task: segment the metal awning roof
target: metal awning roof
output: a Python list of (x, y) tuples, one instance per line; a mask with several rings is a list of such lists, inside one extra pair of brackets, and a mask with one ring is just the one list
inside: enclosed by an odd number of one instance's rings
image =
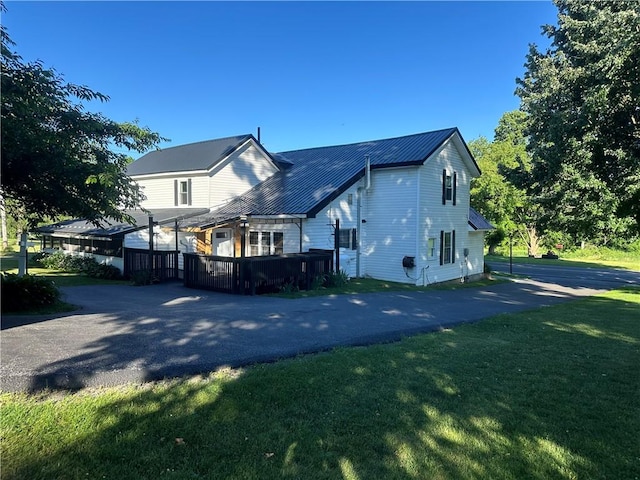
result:
[(37, 233), (46, 234), (54, 236), (91, 237), (95, 237), (110, 238), (118, 235), (122, 235), (149, 226), (149, 215), (153, 216), (154, 223), (162, 225), (209, 213), (209, 209), (193, 208), (171, 208), (169, 209), (155, 209), (147, 211), (137, 210), (128, 210), (124, 212), (134, 219), (134, 224), (130, 224), (111, 220), (103, 220), (103, 226), (99, 227), (83, 219), (66, 220), (34, 229)]

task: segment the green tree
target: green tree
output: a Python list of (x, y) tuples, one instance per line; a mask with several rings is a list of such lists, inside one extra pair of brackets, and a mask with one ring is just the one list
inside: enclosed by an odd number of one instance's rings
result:
[(603, 243), (629, 235), (640, 226), (640, 1), (613, 1), (555, 0), (559, 12), (557, 26), (545, 25), (542, 30), (553, 42), (545, 52), (540, 52), (535, 45), (530, 46), (524, 78), (517, 79), (517, 94), (521, 99), (521, 109), (528, 114), (528, 147), (533, 159), (531, 171), (531, 194), (542, 209), (542, 226), (570, 234), (574, 241), (588, 240)]
[(68, 83), (54, 70), (44, 68), (40, 61), (27, 63), (11, 49), (14, 44), (3, 27), (1, 51), (1, 147), (2, 185), (0, 193), (12, 213), (22, 211), (26, 213), (29, 224), (33, 225), (44, 217), (70, 216), (84, 218), (98, 224), (101, 219), (129, 220), (122, 209), (137, 207), (143, 198), (142, 193), (126, 174), (128, 155), (113, 150), (132, 151), (142, 153), (157, 146), (164, 139), (147, 128), (134, 123), (117, 123), (98, 113), (87, 112), (82, 103), (93, 100), (107, 101), (108, 97), (89, 88)]
[(496, 128), (494, 141), (490, 142), (482, 137), (468, 144), (482, 171), (482, 176), (472, 181), (471, 196), (471, 205), (496, 225), (496, 230), (487, 235), (490, 255), (495, 249), (508, 235), (517, 235), (527, 247), (529, 255), (537, 255), (541, 239), (537, 226), (539, 210), (528, 194), (531, 188), (530, 181), (531, 158), (526, 149), (527, 142), (525, 132), (527, 118), (525, 112), (513, 111), (503, 114)]

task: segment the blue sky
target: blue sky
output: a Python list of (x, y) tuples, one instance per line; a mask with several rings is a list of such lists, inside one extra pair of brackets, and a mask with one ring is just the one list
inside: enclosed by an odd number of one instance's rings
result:
[(528, 44), (547, 45), (539, 27), (556, 23), (557, 10), (551, 1), (525, 2), (21, 2), (9, 1), (2, 22), (16, 43), (15, 50), (27, 61), (39, 60), (63, 74), (68, 82), (85, 85), (111, 97), (110, 102), (87, 107), (117, 121), (135, 120), (172, 140), (162, 147), (252, 132), (261, 126), (262, 142), (272, 152), (385, 138), (457, 126), (467, 141), (483, 135), (490, 139), (502, 113), (518, 108), (515, 78), (523, 75)]

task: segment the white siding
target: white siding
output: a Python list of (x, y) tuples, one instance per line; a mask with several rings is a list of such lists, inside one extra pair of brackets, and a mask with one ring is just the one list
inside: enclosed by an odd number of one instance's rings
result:
[(474, 232), (469, 232), (468, 236), (469, 242), (469, 256), (467, 260), (467, 275), (471, 276), (472, 275), (482, 274), (484, 271), (484, 232), (480, 231), (476, 231)]
[(405, 167), (376, 170), (372, 172), (371, 188), (366, 192), (367, 208), (362, 216), (366, 221), (366, 231), (363, 237), (362, 255), (366, 260), (366, 275), (376, 278), (390, 281), (412, 283), (416, 281), (408, 277), (406, 273), (415, 278), (415, 273), (419, 269), (412, 269), (406, 272), (402, 265), (403, 256), (417, 256), (416, 243), (417, 223), (418, 167)]
[(274, 174), (278, 171), (271, 161), (264, 157), (258, 149), (252, 144), (248, 144), (235, 152), (227, 159), (212, 170), (210, 176), (207, 206), (212, 207), (219, 205), (245, 192)]
[(297, 224), (285, 223), (276, 224), (268, 223), (260, 223), (259, 220), (252, 220), (247, 229), (246, 246), (245, 255), (250, 256), (249, 231), (270, 232), (283, 232), (283, 251), (285, 254), (290, 253), (296, 253), (300, 252), (300, 230)]
[[(469, 249), (470, 257), (477, 258), (477, 242), (470, 242), (468, 229), (469, 193), (470, 173), (461, 156), (453, 143), (449, 141), (441, 151), (428, 159), (420, 169), (420, 221), (419, 234), (420, 244), (416, 270), (420, 271), (424, 268), (426, 283), (442, 282), (457, 279), (462, 279), (467, 275), (468, 267), (463, 254), (465, 248)], [(455, 231), (454, 259), (451, 264), (440, 265), (440, 231)], [(456, 194), (456, 206), (451, 200), (442, 205), (442, 174), (444, 168), (452, 175), (456, 172), (457, 181)], [(427, 258), (427, 239), (431, 237), (436, 239), (436, 254), (434, 258)], [(479, 255), (482, 256), (482, 248)]]
[(243, 193), (277, 172), (275, 165), (266, 157), (250, 142), (246, 144), (223, 161), (216, 165), (208, 172), (180, 172), (132, 177), (141, 187), (147, 199), (141, 205), (147, 209), (175, 207), (175, 181), (191, 181), (191, 205), (177, 205), (181, 207), (190, 206), (196, 208), (211, 208), (219, 205)]
[[(158, 250), (175, 251), (175, 232), (171, 230), (163, 230), (158, 226), (154, 226), (154, 249)], [(148, 229), (142, 229), (125, 235), (123, 248), (149, 249), (149, 242)], [(178, 243), (179, 251), (183, 253), (192, 253), (196, 252), (196, 248), (197, 242), (195, 234), (184, 232), (179, 232), (178, 237)], [(183, 268), (183, 257), (179, 254), (178, 259), (179, 264), (178, 267), (181, 271)]]
[[(334, 227), (336, 219), (340, 220), (340, 229), (358, 229), (357, 216), (357, 204), (358, 187), (362, 182), (358, 182), (333, 201), (313, 218), (306, 220), (303, 226), (303, 251), (307, 251), (312, 248), (319, 249), (334, 250)], [(357, 265), (356, 250), (340, 248), (340, 269), (345, 271), (351, 277), (355, 277), (357, 272)], [(361, 274), (365, 271), (361, 262)], [(348, 202), (351, 195), (351, 203)]]
[(205, 174), (192, 175), (177, 174), (173, 175), (148, 177), (140, 177), (136, 178), (137, 183), (141, 186), (143, 192), (147, 199), (142, 202), (142, 207), (150, 209), (169, 208), (176, 207), (175, 202), (175, 181), (187, 181), (191, 180), (191, 205), (180, 204), (178, 207), (209, 208), (209, 176)]

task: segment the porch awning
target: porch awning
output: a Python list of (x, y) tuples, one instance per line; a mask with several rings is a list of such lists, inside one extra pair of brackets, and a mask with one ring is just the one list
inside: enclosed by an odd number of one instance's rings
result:
[(99, 237), (107, 239), (148, 227), (149, 215), (153, 216), (154, 224), (163, 225), (210, 213), (209, 209), (193, 208), (172, 208), (168, 209), (155, 209), (147, 211), (137, 210), (124, 211), (133, 218), (134, 223), (130, 224), (107, 219), (102, 221), (102, 226), (98, 227), (84, 219), (67, 220), (36, 228), (34, 232), (48, 235), (66, 237)]

